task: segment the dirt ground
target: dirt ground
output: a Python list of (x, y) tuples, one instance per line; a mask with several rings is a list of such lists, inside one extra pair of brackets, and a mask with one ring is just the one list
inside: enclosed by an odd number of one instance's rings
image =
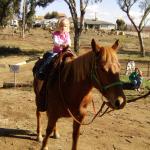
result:
[[(129, 104), (122, 110), (112, 112), (109, 114), (107, 114), (101, 118), (97, 117), (93, 123), (87, 126), (81, 126), (81, 134), (79, 138), (78, 150), (150, 150), (150, 100), (149, 102), (150, 96), (145, 99), (139, 100), (138, 102)], [(0, 150), (39, 150), (41, 145), (41, 144), (36, 141), (36, 119), (35, 112), (36, 108), (34, 98), (34, 93), (32, 88), (15, 88), (5, 89), (1, 88), (0, 91)], [(50, 150), (71, 150), (72, 134), (72, 118), (63, 118), (58, 121), (58, 127), (60, 134), (60, 139), (49, 138), (49, 142), (48, 145)], [(6, 66), (5, 68), (0, 68), (0, 84), (2, 85), (3, 82), (9, 82), (13, 81), (13, 73), (10, 73), (7, 65), (11, 62), (16, 63), (26, 59), (25, 57), (21, 58), (15, 57), (9, 57), (0, 59), (0, 64), (5, 64)], [(20, 69), (20, 73), (16, 75), (18, 82), (28, 82), (32, 81), (32, 74), (31, 70), (34, 63), (30, 63), (30, 64), (22, 66)], [(96, 107), (96, 111), (100, 106), (100, 96), (95, 89), (93, 92), (93, 97)], [(92, 105), (90, 105), (88, 109), (88, 115), (85, 120), (86, 123), (91, 119), (94, 114)], [(46, 120), (46, 116), (43, 112), (42, 118), (43, 130), (43, 134), (45, 134)], [(140, 93), (135, 93), (136, 96)]]

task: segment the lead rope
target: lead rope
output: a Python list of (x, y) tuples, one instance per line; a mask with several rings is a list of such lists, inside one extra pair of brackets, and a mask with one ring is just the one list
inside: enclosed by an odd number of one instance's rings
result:
[(109, 107), (106, 108), (104, 112), (100, 115), (99, 114), (101, 112), (102, 112), (103, 109), (105, 105), (105, 102), (103, 102), (99, 110), (94, 116), (91, 120), (92, 121), (90, 121), (87, 123), (83, 123), (76, 119), (74, 115), (72, 113), (69, 108), (67, 110), (70, 115), (73, 119), (75, 121), (79, 124), (82, 125), (88, 125), (92, 123), (98, 115), (100, 116), (98, 117), (101, 117), (106, 113), (109, 108)]

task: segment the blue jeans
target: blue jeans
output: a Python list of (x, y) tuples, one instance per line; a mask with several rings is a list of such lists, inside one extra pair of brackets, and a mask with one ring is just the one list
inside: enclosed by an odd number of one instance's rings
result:
[(44, 80), (44, 79), (46, 75), (46, 67), (50, 64), (52, 60), (57, 54), (57, 53), (50, 52), (46, 52), (43, 56), (44, 61), (45, 60), (43, 64), (40, 66), (39, 71), (38, 69), (36, 76), (37, 74), (38, 79), (43, 80)]
[(138, 89), (139, 88), (141, 84), (141, 80), (133, 80), (132, 82), (134, 86), (135, 89)]
[[(53, 52), (46, 52), (43, 57), (46, 60), (44, 62), (40, 69), (39, 69), (39, 72), (41, 70), (42, 72), (43, 68), (45, 68), (45, 67), (47, 64), (50, 64), (51, 61), (52, 61), (52, 59), (57, 55), (57, 53), (53, 53)], [(44, 57), (45, 57), (45, 58)]]

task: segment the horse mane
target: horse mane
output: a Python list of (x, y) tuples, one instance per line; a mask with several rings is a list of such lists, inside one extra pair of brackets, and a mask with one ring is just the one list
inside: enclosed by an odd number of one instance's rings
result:
[[(62, 73), (63, 81), (65, 81), (69, 78), (71, 78), (73, 82), (74, 81), (79, 81), (83, 80), (88, 76), (90, 75), (93, 60), (95, 55), (93, 51), (90, 51), (80, 56), (65, 64)], [(105, 70), (107, 71), (111, 70), (114, 74), (120, 72), (120, 66), (116, 52), (112, 48), (106, 47), (100, 47), (103, 49), (101, 53), (101, 57), (99, 56), (100, 57), (99, 62), (100, 60), (99, 65), (102, 65)]]
[(78, 57), (77, 57), (71, 61), (70, 61), (64, 65), (64, 67), (62, 72), (64, 82), (65, 80), (66, 82), (67, 78), (71, 78), (74, 81), (79, 81), (84, 80), (87, 76), (88, 75), (89, 75), (91, 67), (91, 64), (93, 56), (94, 53), (91, 51), (89, 52), (88, 52)]

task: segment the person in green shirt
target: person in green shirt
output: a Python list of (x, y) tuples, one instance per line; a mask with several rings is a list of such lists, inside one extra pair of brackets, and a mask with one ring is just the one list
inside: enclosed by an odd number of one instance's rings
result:
[(142, 72), (137, 68), (134, 69), (136, 70), (129, 75), (129, 79), (133, 85), (135, 87), (133, 88), (139, 91), (140, 91), (140, 86), (142, 82), (143, 78)]

